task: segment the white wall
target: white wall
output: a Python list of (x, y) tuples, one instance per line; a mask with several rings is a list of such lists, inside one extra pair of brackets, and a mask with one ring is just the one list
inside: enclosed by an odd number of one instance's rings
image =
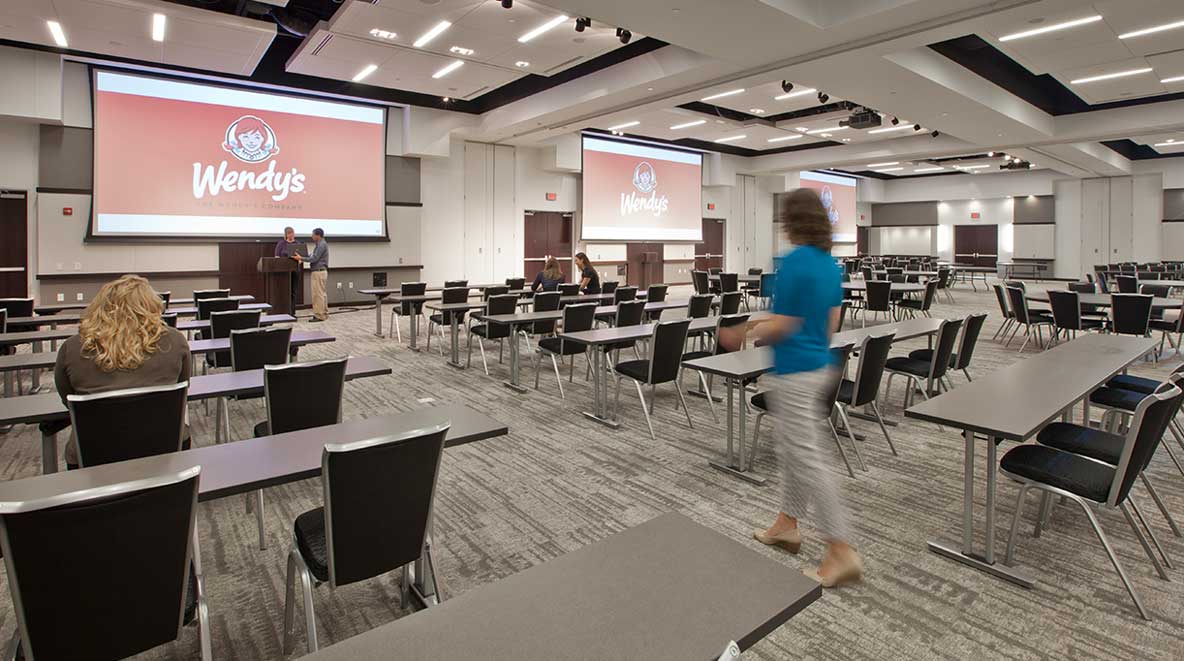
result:
[(27, 195), (27, 216), (29, 220), (27, 254), (27, 281), (30, 295), (36, 295), (36, 286), (35, 275), (37, 271), (37, 226), (35, 221), (37, 213), (37, 198), (39, 129), (36, 123), (0, 118), (0, 190), (24, 191)]
[[(938, 203), (938, 227), (935, 233), (937, 254), (941, 260), (954, 262), (954, 225), (998, 225), (998, 261), (1003, 262), (1011, 261), (1013, 254), (1012, 236), (1013, 208), (1013, 200), (1009, 198), (1003, 198), (950, 200)], [(976, 219), (970, 216), (976, 212), (980, 217)]]

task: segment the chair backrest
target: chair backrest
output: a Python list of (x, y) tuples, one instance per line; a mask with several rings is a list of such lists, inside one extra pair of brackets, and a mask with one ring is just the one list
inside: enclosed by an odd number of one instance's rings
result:
[(1136, 269), (1136, 265), (1132, 263), (1124, 263), (1120, 265), (1120, 270), (1124, 272), (1134, 272)]
[(580, 294), (580, 288), (578, 283), (563, 283), (558, 285), (557, 289), (561, 296), (575, 296)]
[(1049, 290), (1048, 295), (1055, 326), (1061, 329), (1082, 330), (1082, 324), (1079, 300), (1079, 294), (1075, 291)]
[(209, 317), (211, 337), (216, 338), (228, 338), (233, 330), (239, 330), (259, 327), (261, 315), (261, 310), (232, 310), (223, 312), (212, 312)]
[[(400, 284), (400, 294), (406, 296), (421, 296), (426, 294), (427, 282), (405, 282)], [(422, 310), (423, 302), (414, 302), (408, 301), (400, 303), (400, 314), (405, 315), (417, 314)]]
[[(178, 317), (176, 313), (162, 313), (162, 319), (168, 327), (177, 328), (177, 323)], [(3, 328), (0, 326), (0, 332), (3, 332)]]
[(722, 292), (733, 292), (738, 291), (738, 274), (731, 272), (722, 272), (719, 274), (720, 290)]
[[(128, 657), (177, 639), (182, 628), (189, 577), (200, 466), (194, 466), (183, 471), (26, 501), (0, 503), (0, 539), (17, 626), (25, 659), (114, 659)], [(65, 604), (88, 605), (85, 617), (62, 619)]]
[(443, 285), (444, 289), (468, 287), (468, 279), (462, 280), (446, 280)]
[(895, 273), (889, 273), (887, 278), (890, 283), (905, 283), (907, 278), (903, 274)]
[(940, 325), (934, 345), (933, 357), (931, 362), (929, 379), (933, 382), (944, 376), (948, 370), (956, 341), (963, 322), (962, 318), (954, 320), (944, 320)]
[(1180, 388), (1184, 380), (1184, 375), (1173, 373), (1166, 382), (1159, 387), (1156, 392), (1143, 398), (1137, 406), (1130, 424), (1108, 496), (1108, 504), (1117, 505), (1125, 501), (1133, 484), (1151, 460), (1169, 424), (1178, 412), (1184, 397), (1184, 391)]
[(1112, 332), (1119, 334), (1126, 334), (1144, 336), (1148, 334), (1153, 299), (1151, 295), (1119, 293), (1120, 294), (1111, 294), (1111, 310)]
[(737, 313), (742, 299), (742, 294), (738, 292), (733, 291), (723, 293), (720, 298), (720, 315), (729, 315)]
[(859, 406), (876, 401), (886, 362), (896, 335), (893, 331), (885, 334), (867, 336), (862, 343), (859, 352), (859, 365), (854, 384), (851, 405)]
[(686, 339), (691, 319), (683, 319), (659, 322), (654, 325), (650, 349), (649, 374), (648, 383), (653, 384), (667, 383), (677, 378)]
[(1023, 281), (1017, 280), (1007, 280), (1004, 284), (1009, 287), (1017, 288), (1026, 293), (1026, 285)]
[(617, 304), (617, 311), (614, 325), (618, 327), (632, 326), (641, 324), (644, 316), (645, 301), (637, 300), (631, 300), (622, 302)]
[(631, 301), (636, 298), (637, 290), (637, 286), (625, 286), (623, 287), (619, 287), (613, 292), (614, 298), (614, 303), (618, 304), (624, 301)]
[(954, 369), (966, 369), (969, 365), (975, 349), (979, 335), (987, 317), (987, 313), (975, 313), (967, 316), (964, 320), (961, 338), (958, 347), (956, 359), (951, 366)]
[(1154, 297), (1166, 298), (1170, 296), (1171, 287), (1167, 285), (1151, 284), (1145, 284), (1140, 287), (1140, 293), (1150, 295)]
[(1119, 294), (1120, 293), (1138, 293), (1137, 277), (1132, 275), (1119, 275), (1115, 278)]
[(341, 421), (345, 374), (348, 358), (335, 359), (264, 366), (264, 380), (265, 398), (270, 434), (276, 434), (334, 424)]
[(441, 293), (441, 302), (444, 304), (463, 303), (468, 301), (470, 289), (466, 286), (462, 285), (463, 286), (449, 287), (444, 288)]
[(613, 295), (617, 289), (619, 285), (619, 281), (611, 280), (609, 281), (603, 281), (601, 287), (601, 293), (607, 295)]
[(903, 267), (894, 266), (892, 267), (887, 267), (886, 272), (890, 275), (899, 275), (903, 274)]
[(865, 283), (866, 293), (866, 299), (865, 303), (867, 311), (886, 312), (890, 310), (891, 287), (891, 282), (873, 280)]
[(0, 309), (6, 310), (8, 318), (21, 317), (29, 317), (34, 315), (34, 298), (0, 298)]
[(709, 276), (708, 271), (696, 270), (691, 271), (693, 288), (696, 294), (704, 294), (709, 293), (710, 289)]
[(750, 276), (757, 276), (763, 274), (763, 268), (752, 267), (747, 270), (747, 274)]
[[(487, 302), (485, 314), (492, 315), (515, 314), (520, 299), (516, 294), (504, 294), (490, 297)], [(511, 326), (503, 324), (486, 324), (485, 339), (498, 339), (510, 337)]]
[(921, 310), (925, 311), (929, 311), (935, 298), (938, 285), (937, 280), (932, 280), (926, 281), (922, 302)]
[(77, 445), (80, 466), (91, 466), (174, 452), (180, 449), (187, 399), (188, 380), (176, 384), (119, 390), (83, 395), (67, 395), (67, 403)]
[(1095, 281), (1095, 277), (1094, 277), (1093, 273), (1087, 272), (1085, 275), (1086, 281), (1092, 285)]
[(698, 293), (690, 297), (688, 306), (687, 317), (692, 318), (701, 318), (709, 316), (711, 312), (711, 305), (715, 298), (710, 294), (700, 294)]
[(852, 301), (848, 300), (843, 300), (840, 306), (840, 314), (837, 325), (836, 332), (841, 332), (843, 329), (848, 310), (852, 305)]
[(854, 348), (854, 343), (850, 343), (837, 347), (832, 347), (831, 352), (836, 358), (835, 363), (838, 369), (833, 372), (833, 386), (827, 390), (828, 398), (825, 402), (825, 411), (829, 412), (832, 411), (838, 398), (839, 393), (843, 379), (842, 375), (846, 373), (847, 367)]
[(443, 423), (401, 434), (341, 444), (325, 444), (322, 456), (325, 534), (330, 584), (335, 588), (383, 574), (414, 561), (421, 556), (433, 509), (438, 474), (449, 423)]
[[(747, 325), (750, 315), (746, 314), (730, 314), (728, 315), (720, 315), (717, 319), (715, 338), (720, 338), (719, 333), (720, 329), (738, 326), (742, 326), (743, 335), (738, 350), (743, 350), (746, 343), (747, 335)], [(716, 355), (732, 352), (717, 340), (714, 344), (713, 353)]]
[(661, 302), (665, 300), (668, 289), (668, 286), (664, 284), (655, 284), (648, 287), (647, 292), (647, 302)]
[(949, 286), (952, 273), (951, 269), (947, 267), (938, 268), (937, 275), (939, 289), (944, 289)]
[(874, 270), (871, 266), (863, 266), (862, 271), (865, 281), (870, 281), (875, 279), (875, 275)]
[(505, 283), (509, 290), (516, 290), (525, 288), (525, 278), (506, 278)]
[[(559, 310), (561, 294), (557, 291), (547, 291), (536, 293), (533, 298), (533, 310), (536, 312), (546, 312)], [(530, 331), (534, 334), (549, 334), (554, 332), (556, 321), (552, 320), (534, 322)]]
[(235, 310), (239, 309), (240, 301), (237, 299), (223, 298), (205, 298), (196, 301), (197, 315), (197, 320), (209, 320), (211, 313)]
[(775, 290), (775, 285), (776, 273), (762, 273), (760, 277), (760, 296), (768, 298), (772, 297)]
[(1095, 274), (1100, 293), (1110, 293), (1109, 283), (1107, 279), (1107, 273), (1103, 270), (1096, 270)]
[(496, 285), (494, 286), (487, 287), (482, 290), (482, 300), (487, 301), (494, 296), (506, 295), (510, 289), (508, 286), (502, 285)]
[(1095, 293), (1095, 285), (1091, 282), (1069, 282), (1067, 288), (1071, 291), (1078, 293)]
[(1009, 286), (1006, 288), (1010, 305), (1013, 315), (1017, 322), (1024, 324), (1028, 324), (1030, 319), (1025, 293), (1021, 288)]
[(291, 326), (272, 326), (256, 328), (238, 329), (230, 331), (230, 355), (232, 371), (260, 369), (267, 365), (284, 364), (288, 362), (290, 353), (290, 341), (292, 330)]
[(167, 308), (170, 302), (171, 296), (171, 291), (164, 291), (162, 292), (156, 292), (161, 299), (163, 303), (165, 308)]
[(206, 299), (216, 299), (229, 297), (230, 293), (230, 289), (215, 289), (193, 290), (193, 296), (194, 302)]

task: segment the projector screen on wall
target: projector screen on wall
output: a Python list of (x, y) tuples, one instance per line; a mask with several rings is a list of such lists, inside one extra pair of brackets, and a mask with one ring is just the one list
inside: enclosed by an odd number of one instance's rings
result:
[(583, 135), (582, 195), (582, 239), (586, 241), (650, 241), (669, 242), (702, 240), (701, 200), (702, 158), (701, 153)]
[(800, 185), (817, 191), (829, 215), (832, 226), (832, 241), (839, 243), (854, 243), (857, 239), (857, 179), (825, 173), (804, 171), (800, 173)]
[(102, 237), (274, 237), (290, 225), (302, 236), (321, 226), (329, 237), (386, 237), (384, 186), (385, 142), (385, 112), (383, 108), (96, 69), (94, 73), (94, 194), (91, 235)]

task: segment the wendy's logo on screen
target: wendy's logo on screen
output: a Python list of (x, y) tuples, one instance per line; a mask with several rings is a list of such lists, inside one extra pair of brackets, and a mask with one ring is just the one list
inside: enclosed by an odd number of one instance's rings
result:
[(657, 186), (657, 178), (653, 167), (647, 162), (643, 161), (636, 166), (633, 177), (633, 185), (640, 192), (644, 194), (651, 193)]
[(258, 117), (251, 115), (245, 115), (238, 118), (227, 127), (222, 149), (229, 152), (239, 160), (248, 163), (260, 163), (270, 158), (280, 151), (275, 133), (268, 124)]

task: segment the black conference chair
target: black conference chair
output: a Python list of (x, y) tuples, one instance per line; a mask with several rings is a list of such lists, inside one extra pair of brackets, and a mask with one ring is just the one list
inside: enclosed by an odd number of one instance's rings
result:
[(1103, 270), (1097, 270), (1095, 273), (1096, 280), (1100, 293), (1111, 293), (1107, 277), (1107, 273)]
[(166, 325), (172, 328), (177, 328), (178, 317), (176, 313), (166, 313), (162, 315), (162, 319)]
[(602, 281), (601, 293), (604, 295), (614, 295), (619, 285), (619, 281)]
[[(271, 326), (231, 330), (229, 335), (230, 343), (230, 364), (233, 372), (261, 369), (268, 365), (280, 365), (289, 362), (292, 327), (288, 326)], [(229, 400), (259, 399), (261, 395), (243, 394), (218, 399), (215, 418), (218, 422), (222, 442), (232, 441), (229, 423)]]
[[(1181, 338), (1184, 337), (1184, 310), (1181, 310), (1175, 319), (1153, 318), (1149, 320), (1149, 324), (1150, 330), (1161, 332), (1161, 339), (1156, 353), (1157, 357), (1163, 355), (1165, 339), (1170, 346), (1178, 351), (1184, 348), (1181, 343)], [(1176, 336), (1173, 342), (1172, 335)]]
[(578, 283), (563, 283), (558, 285), (558, 291), (561, 297), (576, 296), (581, 293)]
[(614, 305), (618, 305), (623, 302), (635, 300), (638, 289), (636, 286), (626, 286), (622, 287), (617, 287), (613, 293), (614, 299)]
[[(35, 499), (0, 503), (0, 537), (16, 623), (8, 658), (17, 657), (17, 643), (24, 659), (122, 659), (177, 640), (185, 625), (197, 618), (201, 660), (211, 660), (210, 628), (195, 520), (200, 466), (192, 466), (186, 470)], [(80, 609), (77, 617), (63, 618), (68, 609)], [(175, 656), (196, 657), (188, 651)]]
[(169, 385), (135, 388), (82, 395), (67, 395), (67, 403), (81, 467), (94, 466), (180, 451), (182, 447), (185, 414), (189, 381)]
[(718, 306), (720, 315), (733, 315), (738, 313), (743, 294), (734, 291), (721, 294)]
[(466, 278), (465, 280), (446, 280), (443, 285), (443, 289), (456, 288), (467, 288), (469, 282)]
[[(535, 362), (535, 389), (539, 389), (539, 376), (541, 361), (544, 355), (550, 358), (554, 369), (561, 398), (565, 399), (558, 363), (566, 357), (571, 356), (571, 365), (569, 369), (569, 381), (574, 379), (574, 369), (575, 355), (586, 353), (587, 345), (568, 341), (560, 336), (543, 337), (538, 341)], [(592, 330), (595, 320), (596, 302), (585, 304), (564, 306), (562, 327), (564, 334)]]
[(506, 278), (505, 283), (509, 290), (520, 290), (525, 288), (526, 284), (525, 278)]
[(1015, 328), (1004, 346), (1008, 346), (1022, 326), (1025, 333), (1025, 340), (1019, 350), (1020, 354), (1034, 336), (1044, 347), (1043, 337), (1040, 333), (1041, 327), (1046, 326), (1050, 329), (1050, 334), (1054, 332), (1054, 323), (1050, 313), (1032, 310), (1028, 307), (1027, 299), (1022, 288), (1008, 286), (1007, 290), (1010, 306), (1015, 315)]
[[(559, 310), (561, 294), (556, 291), (546, 291), (536, 293), (533, 298), (533, 312), (550, 312)], [(540, 337), (554, 334), (557, 320), (548, 320), (546, 321), (537, 321), (525, 328), (519, 328), (519, 332), (527, 339), (528, 348), (530, 345), (529, 336), (536, 336)]]
[[(256, 438), (341, 423), (345, 375), (348, 362), (347, 358), (264, 366), (264, 397), (268, 419), (255, 425), (254, 434)], [(254, 503), (261, 550), (265, 548), (263, 490), (259, 489)]]
[[(238, 310), (241, 302), (237, 299), (225, 298), (207, 298), (196, 301), (197, 319), (201, 321), (208, 321), (212, 313)], [(209, 333), (203, 332), (199, 334), (203, 337), (209, 337)]]
[(923, 298), (919, 300), (915, 299), (906, 299), (900, 300), (897, 304), (898, 309), (902, 315), (915, 319), (918, 313), (926, 317), (930, 317), (929, 311), (936, 295), (938, 283), (936, 280), (929, 280), (925, 285)]
[(692, 282), (695, 293), (701, 295), (710, 293), (710, 283), (708, 271), (696, 270), (691, 271), (692, 278)]
[[(619, 420), (619, 402), (622, 376), (631, 379), (636, 387), (650, 434), (652, 439), (656, 440), (651, 419), (651, 412), (655, 404), (656, 385), (674, 382), (676, 392), (686, 415), (689, 427), (694, 428), (682, 391), (677, 381), (681, 368), (681, 359), (690, 322), (689, 318), (656, 323), (650, 342), (650, 358), (618, 362), (613, 368), (616, 374), (616, 388), (614, 404), (615, 417)], [(647, 404), (642, 388), (643, 383), (650, 386), (652, 400)]]
[(995, 293), (1003, 322), (992, 337), (994, 339), (1007, 336), (1007, 332), (1011, 326), (1015, 324), (1015, 314), (1011, 310), (1008, 304), (1007, 295), (1002, 284), (995, 283), (992, 287)]
[[(711, 350), (702, 349), (683, 353), (681, 357), (681, 362), (685, 362), (714, 355), (718, 355), (731, 352), (718, 341), (720, 329), (741, 326), (746, 328), (749, 318), (749, 314), (718, 315), (714, 331), (710, 331), (716, 339)], [(714, 408), (714, 399), (711, 394), (710, 384), (706, 375), (701, 371), (695, 370), (698, 376), (702, 392), (707, 400), (710, 411), (714, 421), (718, 422), (718, 418)], [(680, 367), (677, 383), (677, 387), (682, 391), (682, 378), (684, 370)], [(746, 338), (742, 338), (740, 343), (741, 351), (746, 343)]]
[[(1167, 285), (1152, 284), (1140, 285), (1139, 293), (1152, 296), (1156, 298), (1169, 298), (1171, 295), (1171, 287)], [(1152, 321), (1158, 320), (1162, 320), (1164, 315), (1164, 310), (1161, 308), (1158, 309), (1153, 306), (1151, 317)]]
[(1131, 275), (1117, 275), (1115, 278), (1116, 285), (1119, 293), (1139, 293), (1137, 276)]
[(764, 308), (769, 308), (774, 294), (775, 289), (776, 273), (762, 273), (760, 277), (759, 294)]
[(1153, 298), (1149, 295), (1120, 293), (1111, 295), (1111, 333), (1131, 335), (1142, 337), (1149, 337)]
[[(614, 327), (624, 327), (640, 325), (644, 319), (644, 313), (645, 301), (636, 300), (623, 302), (617, 305), (617, 310), (613, 322)], [(613, 358), (607, 362), (613, 365), (619, 362), (620, 352), (626, 349), (633, 349), (636, 357), (641, 358), (637, 350), (635, 340), (623, 340), (616, 342), (603, 344), (601, 349), (607, 356), (611, 354)]]
[[(963, 372), (969, 383), (972, 379), (967, 369), (972, 359), (979, 335), (987, 317), (987, 313), (975, 313), (967, 316), (963, 321), (962, 333), (955, 353), (951, 354), (950, 363), (950, 369)], [(927, 361), (931, 359), (935, 349), (918, 349), (909, 353), (910, 358)], [(950, 383), (948, 375), (945, 380)]]
[[(885, 363), (885, 368), (889, 373), (885, 394), (890, 394), (892, 380), (898, 374), (907, 380), (903, 408), (907, 409), (911, 406), (914, 392), (919, 389), (926, 400), (947, 389), (943, 380), (950, 366), (955, 343), (964, 320), (942, 320), (934, 344), (934, 349), (929, 360), (920, 360), (905, 356), (888, 358)], [(925, 381), (924, 388), (920, 388), (921, 379)]]
[(954, 299), (952, 293), (953, 271), (949, 268), (939, 268), (937, 272), (938, 292), (944, 294), (948, 302), (954, 303)]
[(1096, 293), (1095, 283), (1091, 282), (1069, 282), (1067, 288), (1071, 291), (1078, 293), (1084, 293), (1089, 294)]
[[(1088, 319), (1100, 320), (1104, 322), (1108, 319), (1108, 314), (1096, 305), (1088, 305), (1082, 304), (1080, 308), (1082, 316)], [(1068, 283), (1068, 289), (1079, 294), (1092, 294), (1097, 293), (1096, 285), (1092, 281), (1088, 282), (1074, 282)]]
[(1074, 291), (1048, 290), (1048, 294), (1052, 314), (1054, 330), (1053, 340), (1058, 342), (1063, 332), (1067, 339), (1075, 339), (1078, 331), (1102, 330), (1104, 326), (1103, 322), (1097, 319), (1088, 319), (1083, 317), (1079, 300), (1079, 294)]
[(1121, 441), (1118, 464), (1114, 465), (1089, 457), (1040, 444), (1024, 444), (1010, 450), (1001, 458), (999, 469), (1003, 475), (1019, 482), (1020, 486), (1007, 546), (1005, 564), (1012, 565), (1017, 539), (1016, 534), (1028, 489), (1035, 489), (1066, 498), (1080, 505), (1142, 617), (1150, 621), (1150, 616), (1136, 593), (1090, 506), (1120, 510), (1162, 579), (1169, 580), (1167, 575), (1132, 514), (1145, 524), (1145, 520), (1130, 494), (1131, 488), (1154, 454), (1169, 423), (1179, 409), (1184, 393), (1174, 385), (1147, 396), (1138, 404), (1128, 431)]
[(721, 272), (719, 275), (719, 285), (720, 293), (737, 292), (739, 291), (738, 280), (738, 274), (733, 272)]
[(862, 309), (862, 326), (866, 327), (868, 313), (876, 313), (877, 317), (882, 313), (886, 314), (890, 319), (895, 317), (895, 312), (893, 302), (891, 298), (891, 283), (886, 281), (878, 281), (874, 280), (865, 283), (866, 290)]
[(870, 266), (861, 266), (861, 271), (863, 275), (863, 279), (866, 281), (870, 281), (875, 279), (875, 274), (874, 269)]
[(156, 292), (161, 299), (164, 306), (166, 310), (170, 303), (171, 295), (171, 291), (165, 291), (161, 292)]
[(226, 298), (230, 296), (230, 289), (206, 289), (202, 290), (193, 290), (193, 298), (195, 305), (199, 301), (209, 299), (215, 299)]
[(29, 317), (34, 316), (34, 309), (35, 307), (33, 298), (0, 298), (0, 310), (6, 311), (8, 318), (25, 317)]
[(327, 582), (332, 589), (362, 581), (402, 568), (401, 597), (402, 607), (409, 607), (411, 565), (426, 559), (435, 595), (440, 596), (431, 549), (430, 528), (440, 464), (449, 424), (445, 423), (401, 434), (339, 444), (326, 444), (322, 453), (323, 506), (305, 512), (294, 519), (293, 546), (288, 556), (284, 616), (283, 652), (286, 656), (292, 652), (295, 620), (296, 582), (300, 583), (304, 608), (307, 652), (318, 650), (313, 585)]
[[(435, 328), (439, 334), (440, 341), (438, 347), (440, 354), (444, 356), (444, 345), (445, 341), (444, 326), (451, 326), (455, 314), (458, 318), (458, 326), (465, 324), (466, 312), (462, 311), (447, 311), (434, 313), (428, 316), (429, 323), (428, 328), (427, 348), (429, 352), (432, 335), (432, 329)], [(464, 303), (468, 301), (469, 291), (468, 286), (458, 286), (443, 289), (441, 295), (441, 303), (445, 304), (456, 303)]]
[(837, 391), (837, 404), (846, 421), (846, 410), (851, 407), (868, 406), (878, 422), (893, 456), (898, 454), (890, 437), (886, 426), (878, 407), (878, 393), (889, 354), (896, 334), (890, 333), (865, 337), (858, 350), (859, 364), (854, 381), (842, 378)]
[[(478, 337), (477, 345), (479, 349), (485, 374), (489, 375), (488, 365), (483, 345), (485, 340), (497, 340), (499, 344), (499, 362), (503, 360), (504, 340), (510, 337), (511, 326), (503, 324), (478, 323), (469, 326), (468, 333), (466, 368), (471, 366), (472, 357), (473, 335)], [(485, 314), (490, 315), (514, 314), (517, 308), (519, 297), (515, 294), (505, 294), (491, 297), (487, 302)]]
[(507, 285), (494, 285), (486, 287), (482, 290), (481, 296), (483, 301), (487, 301), (494, 296), (506, 295), (510, 289)]
[[(398, 321), (400, 317), (423, 314), (423, 301), (404, 301), (392, 307), (390, 319), (390, 331), (388, 331), (388, 339), (393, 335), (401, 342), (401, 331)], [(400, 296), (425, 296), (427, 284), (423, 282), (405, 282), (400, 284)]]
[[(647, 295), (646, 299), (647, 303), (665, 302), (668, 291), (668, 286), (664, 284), (653, 284), (647, 290)], [(662, 314), (662, 310), (647, 311), (646, 318), (651, 322), (655, 322), (659, 320)]]
[[(692, 319), (705, 318), (711, 315), (712, 310), (713, 296), (709, 294), (699, 294), (697, 293), (688, 299), (687, 317)], [(699, 338), (701, 343), (704, 338), (711, 337), (712, 330), (708, 329), (703, 329), (695, 331), (688, 331), (688, 338)]]
[[(258, 328), (260, 324), (261, 310), (231, 310), (223, 312), (211, 312), (210, 317), (210, 338), (215, 339), (229, 338), (232, 331), (245, 329)], [(207, 367), (216, 368), (231, 366), (230, 350), (225, 351), (206, 352), (205, 363)]]

